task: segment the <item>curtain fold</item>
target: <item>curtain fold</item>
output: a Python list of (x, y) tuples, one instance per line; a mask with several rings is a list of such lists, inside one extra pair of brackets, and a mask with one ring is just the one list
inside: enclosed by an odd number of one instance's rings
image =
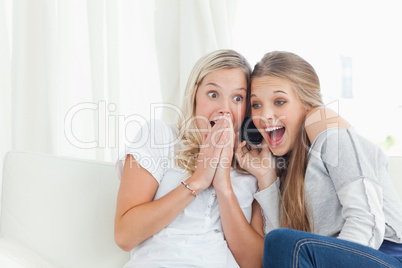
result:
[[(145, 121), (151, 117), (162, 118), (176, 124), (177, 112), (174, 108), (180, 106), (187, 77), (196, 60), (204, 54), (215, 49), (231, 47), (231, 33), (235, 2), (231, 0), (154, 0), (150, 1), (130, 0), (18, 0), (0, 0), (0, 151), (2, 157), (9, 150), (35, 151), (97, 160), (114, 161), (121, 150), (132, 141), (134, 134)], [(166, 104), (171, 105), (167, 112), (160, 108)]]
[(47, 77), (49, 70), (49, 62), (48, 57), (53, 57), (49, 53), (49, 51), (45, 51), (47, 35), (50, 31), (43, 31), (46, 27), (45, 19), (46, 15), (45, 5), (43, 0), (39, 0), (35, 2), (29, 1), (17, 1), (13, 2), (13, 33), (12, 44), (13, 44), (11, 69), (12, 89), (12, 148), (52, 153), (52, 139), (54, 139), (51, 134), (52, 123), (49, 115), (51, 111), (49, 104), (49, 89)]
[[(1, 163), (5, 153), (11, 149), (11, 116), (11, 89), (11, 57), (9, 41), (9, 34), (7, 22), (6, 6), (4, 0), (0, 0), (0, 151)], [(0, 174), (2, 174), (2, 162), (0, 165)]]
[[(177, 107), (180, 107), (188, 77), (195, 62), (202, 56), (207, 53), (217, 49), (231, 48), (231, 34), (233, 26), (236, 5), (237, 1), (225, 0), (218, 1), (214, 0), (203, 1), (195, 0), (176, 0), (172, 1), (156, 0), (155, 19), (155, 28), (156, 48), (160, 78), (162, 96), (164, 101)], [(178, 118), (178, 111), (168, 106), (163, 113), (163, 119), (172, 123), (176, 123)]]
[[(108, 112), (118, 114), (120, 110), (119, 104), (120, 94), (120, 80), (119, 75), (120, 71), (119, 66), (120, 59), (119, 46), (119, 10), (118, 1), (110, 0), (106, 0), (106, 30), (108, 38), (106, 42), (107, 46), (107, 86), (107, 91), (106, 93), (108, 101)], [(106, 148), (107, 152), (110, 156), (110, 159), (115, 159), (118, 154), (118, 143), (117, 120), (115, 116), (107, 116), (107, 124), (109, 127), (105, 129), (105, 132), (107, 137), (106, 141), (107, 145)]]
[[(107, 56), (106, 50), (107, 44), (105, 41), (107, 37), (107, 33), (105, 27), (106, 22), (105, 9), (105, 0), (87, 0), (87, 14), (88, 26), (89, 48), (90, 70), (92, 89), (92, 99), (95, 103), (106, 99), (106, 88), (105, 81), (107, 78), (106, 74)], [(106, 146), (106, 134), (104, 130), (106, 126), (105, 118), (103, 113), (93, 113), (93, 127), (97, 137), (96, 156), (97, 159), (105, 159), (105, 154), (104, 149)], [(99, 106), (98, 111), (103, 111)]]
[[(149, 1), (135, 0), (18, 0), (0, 0), (0, 155), (2, 160), (7, 151), (14, 150), (34, 151), (102, 161), (115, 161), (122, 150), (132, 142), (138, 129), (151, 117), (162, 118), (171, 123), (176, 123), (178, 112), (189, 72), (197, 59), (204, 54), (215, 49), (231, 47), (231, 31), (236, 0), (153, 0)], [(4, 161), (0, 162), (1, 175)]]

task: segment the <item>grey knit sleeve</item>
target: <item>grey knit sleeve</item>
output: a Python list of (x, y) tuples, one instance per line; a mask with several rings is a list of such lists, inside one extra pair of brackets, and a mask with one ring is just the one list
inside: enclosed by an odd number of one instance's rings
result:
[[(323, 163), (332, 182), (338, 198), (337, 202), (342, 206), (341, 215), (331, 215), (334, 217), (343, 217), (344, 224), (339, 234), (339, 238), (375, 248), (379, 248), (384, 238), (385, 226), (385, 220), (383, 210), (383, 192), (379, 170), (386, 164), (386, 156), (378, 147), (370, 143), (358, 135), (353, 128), (349, 129), (335, 128), (321, 133), (314, 143), (312, 147), (314, 157), (319, 157)], [(319, 200), (312, 200), (312, 202), (319, 202)]]
[(264, 230), (265, 234), (272, 230), (280, 227), (280, 221), (279, 217), (280, 213), (279, 209), (281, 196), (280, 198), (279, 183), (279, 179), (277, 179), (271, 186), (263, 190), (256, 193), (254, 197), (260, 205), (262, 212), (264, 220)]

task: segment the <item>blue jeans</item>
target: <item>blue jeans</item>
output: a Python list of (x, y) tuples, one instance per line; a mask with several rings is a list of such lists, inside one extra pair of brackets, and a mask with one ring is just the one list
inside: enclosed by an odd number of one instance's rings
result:
[(362, 267), (366, 268), (373, 267), (402, 267), (402, 261), (392, 256), (377, 250), (355, 243), (331, 237), (322, 236), (305, 232), (288, 229), (276, 229), (267, 234), (265, 238), (263, 266), (272, 268), (275, 267), (283, 268), (290, 267), (329, 267), (333, 268), (356, 267)]

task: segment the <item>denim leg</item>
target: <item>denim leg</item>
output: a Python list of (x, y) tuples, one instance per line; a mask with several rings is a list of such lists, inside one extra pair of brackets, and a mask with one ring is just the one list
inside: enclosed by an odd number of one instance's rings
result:
[(380, 251), (355, 243), (335, 238), (322, 236), (305, 232), (288, 229), (278, 229), (272, 231), (266, 235), (264, 247), (264, 267), (275, 268), (273, 267), (283, 268), (290, 267), (294, 268), (299, 267), (332, 267), (330, 268), (361, 267), (367, 268), (374, 267), (402, 267), (402, 261)]

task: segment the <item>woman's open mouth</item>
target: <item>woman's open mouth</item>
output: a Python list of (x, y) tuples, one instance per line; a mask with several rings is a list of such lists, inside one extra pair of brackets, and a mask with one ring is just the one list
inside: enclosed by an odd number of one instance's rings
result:
[(285, 132), (285, 127), (283, 126), (271, 126), (273, 127), (269, 127), (265, 128), (265, 132), (267, 133), (269, 144), (273, 146), (277, 146), (283, 141)]

